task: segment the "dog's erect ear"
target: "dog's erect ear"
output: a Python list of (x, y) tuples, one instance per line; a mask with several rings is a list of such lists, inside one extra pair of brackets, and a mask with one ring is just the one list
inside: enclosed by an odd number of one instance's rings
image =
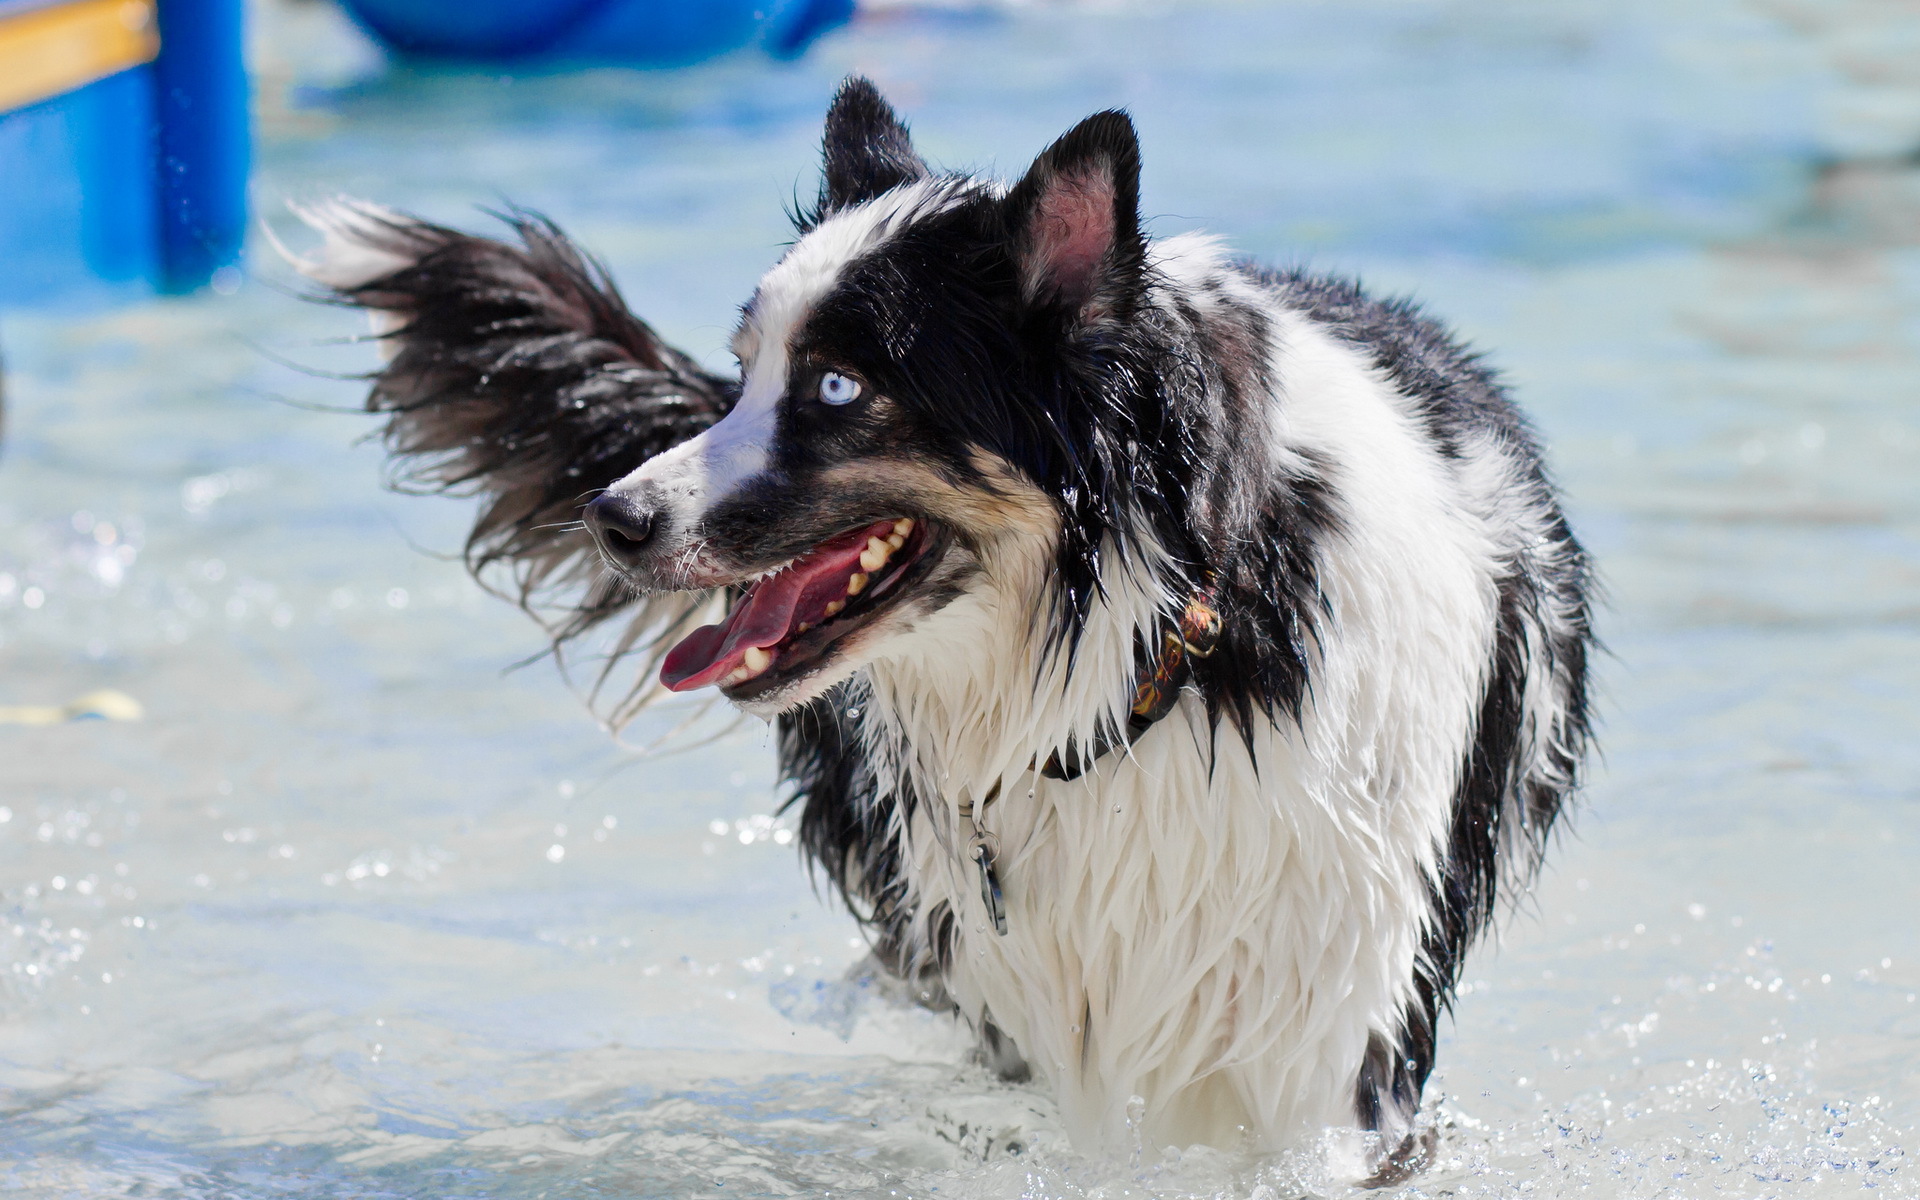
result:
[(928, 176), (928, 167), (912, 148), (908, 131), (871, 81), (854, 75), (843, 82), (827, 114), (823, 144), (824, 171), (818, 210), (813, 220), (867, 201), (894, 188)]
[(1138, 294), (1146, 251), (1139, 227), (1138, 196), (1140, 149), (1134, 126), (1126, 113), (1110, 110), (1088, 117), (1048, 148), (1004, 199), (1024, 296), (1030, 303), (1058, 308), (1073, 318), (1088, 319), (1125, 314)]

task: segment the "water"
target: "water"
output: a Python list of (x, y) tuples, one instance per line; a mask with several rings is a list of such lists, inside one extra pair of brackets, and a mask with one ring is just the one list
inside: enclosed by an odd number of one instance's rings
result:
[[(1377, 287), (1415, 292), (1492, 352), (1545, 430), (1574, 514), (1607, 575), (1604, 759), (1536, 894), (1472, 960), (1434, 1086), (1443, 1160), (1408, 1196), (1917, 1196), (1920, 1107), (1920, 735), (1920, 168), (1920, 13), (1872, 2), (1356, 3), (1319, 5), (882, 10), (794, 67), (735, 60), (676, 73), (505, 79), (380, 72), (321, 7), (260, 10), (261, 203), (345, 189), (463, 223), (506, 198), (547, 210), (612, 262), (637, 309), (715, 364), (733, 308), (788, 235), (780, 203), (812, 188), (819, 113), (842, 71), (871, 71), (910, 115), (930, 156), (1011, 171), (1088, 110), (1131, 105), (1146, 139), (1146, 206), (1160, 232), (1207, 226), (1251, 253), (1360, 272)], [(359, 388), (279, 364), (348, 372), (370, 364), (349, 314), (300, 304), (264, 255), (236, 293), (88, 315), (6, 314), (10, 428), (0, 467), (0, 704), (57, 704), (108, 686), (144, 704), (146, 720), (0, 728), (0, 1182), (18, 1196), (1284, 1196), (1336, 1192), (1317, 1153), (1261, 1163), (1207, 1150), (1090, 1162), (1062, 1145), (1047, 1100), (969, 1069), (948, 1025), (840, 980), (861, 952), (852, 922), (814, 895), (771, 808), (771, 750), (757, 726), (685, 755), (648, 758), (605, 737), (548, 663), (506, 670), (541, 647), (531, 623), (470, 585), (455, 561), (465, 506), (389, 495), (353, 404)], [(643, 744), (678, 718), (664, 713), (628, 733)]]

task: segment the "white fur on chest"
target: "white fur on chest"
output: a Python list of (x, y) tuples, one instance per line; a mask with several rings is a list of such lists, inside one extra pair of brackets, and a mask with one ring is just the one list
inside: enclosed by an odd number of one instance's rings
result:
[[(1109, 602), (1092, 617), (1074, 671), (1035, 670), (1042, 563), (997, 563), (995, 590), (960, 601), (930, 624), (913, 655), (870, 667), (877, 749), (929, 799), (904, 831), (908, 889), (921, 923), (943, 902), (957, 917), (958, 941), (945, 984), (969, 1018), (988, 1013), (1056, 1092), (1076, 1142), (1121, 1143), (1130, 1096), (1146, 1100), (1146, 1135), (1156, 1144), (1287, 1146), (1323, 1126), (1353, 1123), (1355, 1080), (1371, 1034), (1395, 1035), (1411, 994), (1414, 959), (1432, 913), (1427, 884), (1439, 858), (1493, 638), (1494, 552), (1484, 526), (1393, 390), (1350, 349), (1301, 318), (1278, 312), (1276, 375), (1287, 389), (1275, 402), (1273, 457), (1308, 449), (1335, 469), (1346, 528), (1321, 553), (1321, 581), (1330, 609), (1301, 723), (1277, 715), (1246, 743), (1229, 723), (1213, 734), (1194, 694), (1130, 749), (1111, 752), (1078, 781), (1046, 781), (1028, 769), (1036, 754), (1117, 715), (1131, 690), (1133, 636), (1165, 602), (1144, 564), (1109, 582)], [(994, 934), (955, 809), (962, 797), (984, 797), (997, 781), (1002, 791), (981, 820), (998, 844), (1009, 932)]]

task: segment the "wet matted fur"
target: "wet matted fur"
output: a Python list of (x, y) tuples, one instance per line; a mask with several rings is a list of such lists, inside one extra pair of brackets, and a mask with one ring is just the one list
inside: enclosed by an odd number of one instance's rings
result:
[[(667, 687), (715, 685), (744, 710), (772, 718), (805, 852), (866, 924), (882, 965), (972, 1025), (990, 1062), (1044, 1080), (1082, 1145), (1118, 1143), (1137, 1095), (1150, 1141), (1280, 1148), (1336, 1125), (1379, 1133), (1368, 1168), (1381, 1182), (1420, 1162), (1419, 1101), (1466, 950), (1531, 876), (1574, 787), (1588, 741), (1589, 565), (1559, 510), (1533, 435), (1487, 366), (1410, 303), (1374, 300), (1348, 281), (1246, 264), (1202, 236), (1149, 240), (1138, 224), (1139, 141), (1124, 113), (1098, 113), (1062, 137), (1012, 186), (931, 169), (873, 86), (850, 79), (828, 112), (823, 186), (793, 245), (741, 310), (737, 379), (707, 374), (628, 314), (607, 278), (543, 220), (512, 214), (518, 244), (479, 238), (364, 204), (338, 202), (306, 213), (328, 242), (304, 269), (342, 301), (374, 310), (390, 358), (369, 399), (413, 482), (483, 497), (469, 555), (477, 571), (497, 567), (562, 640), (616, 618), (645, 664), (635, 704), (663, 659)], [(1171, 711), (1128, 728), (1134, 691), (1179, 615), (1195, 602), (1219, 618), (1218, 641), (1187, 657)]]

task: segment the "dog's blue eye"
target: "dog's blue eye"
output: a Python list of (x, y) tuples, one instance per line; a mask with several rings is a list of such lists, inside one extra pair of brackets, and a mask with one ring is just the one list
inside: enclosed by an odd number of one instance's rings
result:
[(820, 381), (818, 391), (819, 399), (824, 403), (831, 405), (843, 405), (858, 399), (862, 391), (861, 385), (856, 381), (846, 376), (831, 371), (823, 375)]

